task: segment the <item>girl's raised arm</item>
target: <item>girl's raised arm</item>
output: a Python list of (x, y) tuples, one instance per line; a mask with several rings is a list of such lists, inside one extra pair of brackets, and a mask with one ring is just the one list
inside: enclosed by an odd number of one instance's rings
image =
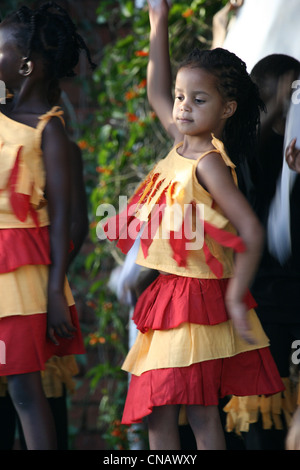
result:
[(172, 115), (173, 108), (172, 83), (172, 77), (169, 53), (168, 22), (168, 16), (169, 8), (167, 0), (162, 0), (153, 8), (148, 0), (149, 8), (150, 32), (150, 47), (149, 60), (147, 70), (147, 90), (149, 102), (161, 123), (170, 136), (174, 139), (175, 143), (181, 141), (182, 137), (175, 126)]

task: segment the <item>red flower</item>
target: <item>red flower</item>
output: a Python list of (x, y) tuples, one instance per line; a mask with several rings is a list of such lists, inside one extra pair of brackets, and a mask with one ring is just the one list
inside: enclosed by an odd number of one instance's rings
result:
[(135, 54), (137, 57), (147, 57), (149, 54), (149, 52), (141, 50), (138, 51), (136, 51)]
[(133, 99), (137, 97), (138, 95), (135, 91), (131, 90), (125, 93), (125, 98), (127, 101)]
[(135, 114), (131, 113), (127, 113), (127, 117), (129, 122), (137, 122), (139, 119)]
[(112, 169), (107, 168), (99, 166), (97, 166), (96, 169), (97, 172), (100, 173), (110, 175), (112, 174)]
[(194, 12), (194, 11), (191, 8), (187, 9), (184, 13), (183, 11), (182, 16), (185, 18), (189, 18), (187, 17), (193, 16)]
[(144, 88), (146, 87), (147, 81), (148, 80), (144, 79), (139, 83), (139, 85), (137, 86), (139, 89)]
[(79, 142), (78, 140), (78, 145), (81, 150), (82, 148), (82, 150), (87, 148), (88, 147), (88, 143), (84, 140), (80, 140)]

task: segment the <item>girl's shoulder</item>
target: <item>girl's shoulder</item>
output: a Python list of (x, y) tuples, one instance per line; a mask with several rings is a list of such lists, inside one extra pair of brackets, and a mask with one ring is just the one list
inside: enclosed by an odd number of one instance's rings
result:
[(212, 148), (209, 150), (200, 155), (197, 160), (197, 164), (203, 160), (205, 156), (206, 157), (210, 155), (219, 154), (226, 166), (227, 166), (233, 169), (235, 168), (235, 165), (231, 160), (228, 155), (224, 146), (223, 142), (217, 138), (212, 134), (212, 139), (211, 144), (212, 142)]
[(236, 187), (238, 183), (235, 169), (235, 165), (228, 156), (224, 146), (223, 142), (216, 138), (217, 137), (212, 136), (212, 140), (213, 148), (208, 151), (204, 153), (198, 158), (196, 168), (196, 176), (199, 183), (207, 190), (207, 184), (208, 180), (213, 180), (217, 181), (219, 185), (222, 181), (222, 177), (228, 178), (228, 170), (230, 171), (231, 177)]
[(39, 131), (42, 131), (46, 125), (52, 117), (58, 117), (64, 125), (63, 111), (60, 107), (56, 106), (52, 107), (52, 108), (39, 113), (23, 112), (15, 112), (11, 104), (6, 104), (0, 107), (0, 117), (7, 120), (12, 127), (23, 127)]

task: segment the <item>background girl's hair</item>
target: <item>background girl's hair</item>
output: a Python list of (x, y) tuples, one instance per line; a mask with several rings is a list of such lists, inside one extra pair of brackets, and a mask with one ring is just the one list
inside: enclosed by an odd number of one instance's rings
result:
[(217, 81), (217, 88), (224, 100), (233, 100), (237, 102), (237, 108), (235, 113), (226, 122), (224, 129), (222, 138), (226, 149), (232, 161), (237, 164), (246, 159), (249, 161), (256, 157), (257, 149), (258, 127), (260, 123), (260, 111), (264, 109), (264, 104), (260, 97), (257, 85), (251, 79), (246, 68), (246, 64), (233, 53), (221, 48), (209, 50), (201, 50), (196, 47), (189, 55), (185, 61), (181, 63), (180, 68), (185, 67), (199, 68), (204, 69), (216, 77)]
[[(294, 79), (298, 78), (300, 71), (300, 62), (294, 57), (284, 54), (272, 54), (267, 56), (266, 56), (257, 62), (250, 73), (251, 78), (258, 86), (261, 93), (265, 100), (272, 98), (276, 90), (280, 78), (286, 74), (291, 73), (291, 81), (293, 74)], [(270, 85), (269, 79), (273, 81), (273, 86)]]
[(43, 57), (49, 78), (60, 78), (74, 76), (74, 69), (78, 62), (81, 50), (85, 51), (88, 60), (93, 70), (96, 66), (91, 59), (90, 53), (82, 37), (77, 33), (75, 24), (72, 21), (66, 10), (54, 2), (48, 2), (33, 10), (25, 6), (8, 16), (2, 21), (1, 25), (10, 25), (15, 26), (15, 35), (18, 45), (24, 56), (30, 59), (33, 53), (37, 53)]

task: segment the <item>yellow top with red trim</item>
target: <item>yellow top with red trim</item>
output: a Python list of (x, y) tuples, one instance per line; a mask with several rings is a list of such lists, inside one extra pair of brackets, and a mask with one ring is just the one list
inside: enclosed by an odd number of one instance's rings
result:
[[(142, 266), (174, 274), (199, 278), (227, 278), (233, 276), (233, 261), (234, 251), (244, 251), (245, 247), (242, 240), (237, 236), (235, 229), (211, 196), (199, 183), (196, 176), (196, 169), (199, 161), (212, 151), (204, 153), (196, 160), (183, 157), (177, 152), (180, 144), (171, 150), (167, 157), (159, 161), (137, 189), (124, 212), (109, 220), (104, 228), (108, 239), (113, 240), (119, 239), (117, 245), (125, 253), (129, 250), (138, 232), (141, 240), (138, 256), (136, 262)], [(212, 143), (216, 152), (220, 154), (225, 164), (230, 168), (235, 184), (237, 184), (235, 166), (227, 155), (223, 143), (212, 135)]]
[(47, 203), (44, 197), (45, 181), (45, 171), (42, 157), (41, 142), (43, 130), (51, 117), (57, 116), (62, 120), (63, 111), (58, 107), (54, 107), (47, 113), (40, 116), (38, 124), (35, 128), (11, 119), (4, 114), (0, 112), (0, 157), (1, 161), (0, 174), (0, 228), (26, 228), (49, 225), (49, 220), (47, 208)]

